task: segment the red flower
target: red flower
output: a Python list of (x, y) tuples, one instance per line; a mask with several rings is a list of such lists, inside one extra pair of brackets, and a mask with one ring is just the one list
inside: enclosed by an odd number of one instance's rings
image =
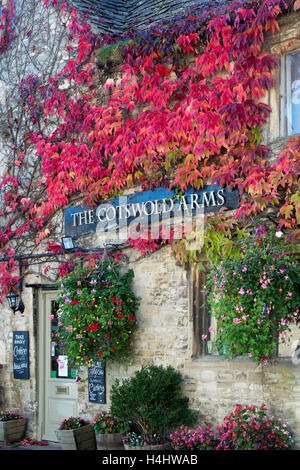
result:
[(103, 351), (101, 349), (98, 354), (98, 358), (99, 357), (103, 355)]
[(110, 334), (108, 333), (105, 335), (108, 339), (110, 336)]
[(113, 346), (111, 349), (111, 352), (114, 352), (115, 350), (115, 348)]
[(99, 324), (95, 323), (96, 324), (89, 325), (86, 329), (86, 331), (97, 331), (99, 328)]
[(76, 300), (72, 300), (71, 303), (71, 305), (75, 305), (79, 303), (79, 301), (75, 299)]

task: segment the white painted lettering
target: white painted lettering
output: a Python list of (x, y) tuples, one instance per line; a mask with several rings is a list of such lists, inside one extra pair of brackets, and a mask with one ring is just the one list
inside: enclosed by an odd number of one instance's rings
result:
[(217, 198), (218, 198), (222, 201), (219, 203), (218, 201), (217, 204), (218, 206), (222, 206), (224, 204), (225, 200), (223, 194), (223, 189), (219, 189), (221, 190), (218, 190), (217, 194)]
[[(106, 217), (108, 221), (111, 221), (116, 219), (116, 208), (113, 206), (109, 206), (106, 211)], [(109, 211), (113, 212), (112, 213), (112, 217), (109, 217)]]
[(194, 204), (198, 207), (196, 208), (200, 208), (200, 207), (197, 201), (198, 199), (198, 194), (192, 194), (191, 197), (191, 209), (194, 209)]
[(214, 198), (214, 193), (215, 192), (211, 191), (209, 193), (209, 198), (207, 197), (207, 193), (205, 192), (203, 192), (203, 197), (202, 206), (203, 208), (206, 202), (207, 207), (208, 206), (210, 205), (210, 201), (212, 201), (212, 206), (216, 206), (215, 197)]

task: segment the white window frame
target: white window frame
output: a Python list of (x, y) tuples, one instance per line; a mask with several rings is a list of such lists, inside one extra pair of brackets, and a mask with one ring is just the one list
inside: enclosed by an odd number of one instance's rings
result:
[(300, 49), (296, 49), (285, 54), (281, 56), (281, 60), (280, 67), (281, 71), (280, 76), (280, 137), (291, 137), (300, 134), (292, 134), (292, 127), (291, 104), (291, 73), (290, 56), (294, 54), (300, 54)]

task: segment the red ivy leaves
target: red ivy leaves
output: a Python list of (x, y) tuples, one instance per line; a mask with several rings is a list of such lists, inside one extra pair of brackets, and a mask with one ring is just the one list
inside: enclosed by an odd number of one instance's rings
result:
[[(222, 5), (201, 14), (190, 15), (180, 24), (169, 29), (164, 41), (157, 40), (162, 33), (157, 28), (153, 47), (147, 47), (142, 40), (126, 48), (119, 80), (106, 83), (107, 103), (97, 104), (98, 90), (96, 86), (99, 73), (93, 59), (94, 52), (100, 45), (100, 39), (93, 35), (88, 24), (80, 22), (74, 9), (69, 27), (72, 40), (78, 43), (78, 56), (69, 62), (61, 73), (50, 81), (48, 89), (40, 88), (34, 76), (23, 82), (28, 106), (39, 107), (46, 119), (58, 114), (60, 122), (55, 130), (47, 135), (34, 131), (31, 138), (42, 161), (42, 173), (49, 198), (46, 202), (32, 201), (28, 207), (32, 222), (40, 226), (57, 208), (66, 206), (74, 194), (84, 194), (86, 203), (91, 204), (116, 194), (126, 187), (141, 184), (143, 188), (151, 188), (161, 185), (177, 186), (185, 190), (189, 184), (198, 189), (209, 179), (213, 184), (237, 186), (245, 197), (236, 216), (256, 214), (270, 203), (280, 203), (279, 187), (286, 187), (286, 196), (280, 211), (280, 224), (293, 229), (299, 220), (299, 196), (294, 192), (299, 156), (299, 140), (292, 141), (277, 163), (270, 167), (266, 160), (268, 149), (261, 143), (260, 130), (270, 115), (271, 109), (260, 101), (273, 85), (272, 73), (278, 62), (272, 55), (261, 52), (265, 31), (278, 31), (277, 18), (282, 8), (290, 8), (277, 0), (266, 0), (260, 4), (248, 2), (234, 2), (226, 8)], [(157, 248), (156, 240), (141, 239), (128, 242), (143, 253)], [(4, 247), (16, 233), (8, 223), (5, 233), (0, 234), (0, 240)], [(11, 211), (19, 210), (20, 202), (15, 194), (7, 197), (7, 205)], [(67, 80), (76, 91), (76, 96), (70, 95), (59, 87), (62, 79)], [(58, 0), (47, 0), (45, 4), (58, 6)], [(182, 52), (188, 55), (188, 64), (182, 60)], [(56, 253), (61, 252), (54, 244), (50, 249)], [(19, 181), (11, 179), (15, 190)], [(62, 273), (69, 269), (66, 265), (60, 268)], [(34, 93), (40, 98), (35, 100)]]

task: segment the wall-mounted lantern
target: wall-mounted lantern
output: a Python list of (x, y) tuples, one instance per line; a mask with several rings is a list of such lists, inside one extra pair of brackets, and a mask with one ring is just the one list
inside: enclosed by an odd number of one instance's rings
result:
[(15, 292), (9, 292), (11, 293), (7, 294), (7, 298), (9, 305), (9, 306), (13, 311), (15, 315), (16, 310), (17, 311), (21, 311), (19, 312), (23, 313), (25, 309), (24, 303), (20, 297), (19, 303), (18, 301), (19, 295)]
[(66, 237), (62, 237), (61, 242), (62, 240), (62, 245), (64, 249), (64, 250), (69, 251), (73, 250), (75, 248), (74, 243), (72, 236), (64, 236)]

